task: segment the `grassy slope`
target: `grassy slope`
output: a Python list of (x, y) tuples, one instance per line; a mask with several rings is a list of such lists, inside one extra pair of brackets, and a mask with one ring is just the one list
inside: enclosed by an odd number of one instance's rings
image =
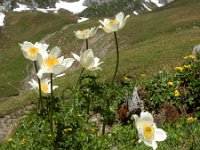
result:
[[(120, 45), (120, 64), (118, 80), (122, 74), (129, 74), (138, 77), (141, 73), (150, 75), (161, 70), (173, 70), (174, 66), (180, 65), (185, 55), (190, 54), (194, 46), (199, 43), (200, 35), (200, 15), (199, 17), (200, 9), (200, 2), (193, 0), (189, 3), (187, 3), (187, 0), (179, 0), (166, 7), (166, 9), (156, 11), (130, 18), (125, 26), (122, 30), (118, 32), (119, 41)], [(111, 45), (110, 50), (107, 57), (101, 57), (105, 63), (102, 65), (103, 71), (99, 74), (101, 74), (103, 80), (109, 80), (112, 76), (114, 71), (115, 61), (115, 48), (112, 34), (106, 34), (90, 46), (99, 54), (104, 48), (108, 42), (108, 40)], [(74, 25), (64, 32), (60, 33), (55, 37), (51, 38), (49, 42), (58, 43), (58, 37), (65, 37), (65, 39), (60, 40), (60, 46), (68, 53), (72, 51), (77, 51), (80, 46), (82, 41), (76, 39), (73, 35), (73, 30), (83, 29), (94, 25), (98, 25), (98, 20), (92, 20), (78, 25)], [(77, 79), (78, 73), (70, 74), (65, 77), (67, 85), (73, 85), (76, 79)], [(76, 46), (67, 46), (71, 49), (66, 48), (62, 43), (66, 44), (70, 40), (70, 44)], [(99, 35), (101, 35), (102, 31), (99, 31)], [(98, 46), (102, 48), (96, 47)]]
[[(186, 0), (178, 0), (165, 7), (167, 9), (158, 9), (157, 11), (137, 16), (131, 17), (124, 28), (118, 32), (120, 47), (120, 65), (118, 79), (124, 74), (129, 74), (139, 78), (141, 73), (146, 74), (149, 76), (154, 73), (160, 70), (172, 70), (177, 65), (181, 64), (184, 56), (191, 53), (194, 46), (199, 43), (200, 35), (199, 26), (200, 28), (200, 2), (196, 0), (191, 0), (189, 4)], [(115, 48), (112, 34), (105, 34), (99, 30), (95, 40), (93, 39), (89, 40), (94, 42), (90, 46), (100, 55), (104, 62), (102, 66), (103, 71), (100, 74), (102, 80), (107, 81), (111, 79), (114, 71), (115, 61)], [(97, 18), (96, 20), (92, 20), (83, 23), (70, 26), (65, 30), (59, 31), (47, 41), (52, 46), (59, 45), (65, 54), (69, 56), (70, 52), (76, 52), (78, 53), (82, 46), (82, 41), (75, 38), (73, 31), (75, 30), (87, 28), (99, 24)], [(79, 70), (68, 74), (61, 79), (58, 79), (57, 82), (60, 88), (57, 90), (57, 94), (67, 85), (72, 86), (77, 81)], [(0, 114), (3, 114), (19, 108), (22, 102), (14, 105), (14, 109), (10, 106), (8, 110), (0, 109)], [(110, 44), (109, 51), (106, 57), (100, 54), (108, 44)], [(26, 63), (22, 57), (22, 63)], [(8, 106), (8, 103), (3, 104)], [(23, 31), (27, 32), (29, 31), (25, 30)], [(101, 35), (101, 38), (97, 37)], [(28, 38), (23, 40), (29, 40)], [(20, 68), (24, 69), (24, 66)]]
[(20, 50), (18, 43), (22, 43), (24, 41), (38, 41), (46, 34), (54, 32), (59, 29), (66, 24), (73, 23), (75, 20), (69, 13), (63, 12), (56, 14), (51, 13), (47, 14), (36, 12), (28, 12), (14, 13), (10, 12), (6, 14), (5, 26), (3, 30), (3, 35), (0, 36), (0, 53), (1, 51), (0, 60), (0, 66), (1, 70), (0, 75), (1, 80), (0, 81), (0, 98), (6, 96), (17, 94), (19, 91), (12, 87), (13, 86), (19, 88), (21, 84), (21, 82), (27, 74), (26, 67), (28, 62), (30, 65), (29, 61), (24, 59)]

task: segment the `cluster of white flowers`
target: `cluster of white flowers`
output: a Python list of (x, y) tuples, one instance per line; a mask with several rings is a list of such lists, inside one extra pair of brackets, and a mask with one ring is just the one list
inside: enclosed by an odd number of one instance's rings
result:
[[(97, 70), (102, 68), (99, 67), (102, 63), (98, 57), (95, 57), (92, 49), (87, 49), (83, 51), (80, 51), (80, 56), (72, 52), (73, 58), (64, 58), (64, 56), (60, 56), (61, 52), (60, 48), (56, 46), (48, 53), (47, 49), (49, 45), (36, 42), (35, 44), (26, 41), (22, 44), (20, 44), (24, 57), (30, 60), (35, 62), (39, 67), (37, 75), (40, 80), (40, 88), (43, 93), (51, 93), (51, 85), (55, 90), (59, 86), (54, 86), (49, 82), (51, 82), (50, 78), (43, 78), (44, 74), (53, 74), (59, 76), (72, 66), (73, 62), (77, 60), (82, 68), (92, 71)], [(165, 132), (161, 129), (156, 127), (152, 115), (148, 112), (142, 112), (140, 116), (136, 115), (132, 115), (135, 119), (136, 125), (138, 131), (138, 135), (141, 142), (142, 141), (147, 145), (153, 147), (154, 150), (158, 147), (156, 141), (161, 141), (165, 140), (167, 136)], [(98, 28), (102, 28), (106, 33), (110, 33), (115, 32), (124, 27), (127, 20), (130, 16), (128, 15), (124, 18), (124, 13), (120, 12), (115, 17), (115, 19), (104, 19), (104, 21), (99, 21), (102, 25), (98, 27), (93, 27), (89, 29), (74, 31), (75, 35), (77, 38), (86, 40), (87, 45), (87, 40), (95, 35), (98, 29)], [(38, 82), (33, 79), (29, 82), (33, 89), (39, 90), (39, 86)]]

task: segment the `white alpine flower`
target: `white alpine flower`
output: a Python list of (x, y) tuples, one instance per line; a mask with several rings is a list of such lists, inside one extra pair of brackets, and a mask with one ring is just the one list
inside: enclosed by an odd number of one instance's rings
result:
[(61, 52), (60, 48), (56, 46), (51, 50), (49, 54), (47, 52), (38, 55), (38, 63), (40, 67), (40, 69), (37, 74), (37, 75), (40, 79), (44, 73), (52, 73), (57, 75), (64, 72), (65, 71), (72, 65), (75, 60), (74, 58), (68, 58), (64, 59), (64, 56), (59, 57), (61, 53)]
[[(51, 86), (50, 79), (45, 79), (41, 80), (41, 91), (46, 94), (52, 93), (51, 92)], [(38, 82), (33, 79), (32, 80), (28, 82), (32, 87), (32, 89), (37, 90), (39, 90), (39, 86)], [(53, 90), (54, 90), (59, 87), (57, 86), (53, 86)]]
[(21, 47), (21, 49), (25, 58), (30, 60), (32, 61), (36, 61), (37, 59), (38, 54), (41, 53), (46, 52), (47, 49), (49, 45), (45, 44), (44, 44), (37, 42), (34, 44), (30, 43), (32, 42), (24, 41), (23, 44), (19, 44)]
[(154, 150), (157, 149), (157, 145), (156, 141), (164, 141), (167, 137), (166, 132), (161, 129), (156, 127), (156, 125), (152, 116), (149, 112), (141, 112), (140, 117), (137, 116), (139, 115), (133, 115), (135, 119), (136, 123), (137, 131), (138, 129), (138, 134), (140, 141), (142, 141), (148, 146), (153, 147)]
[(98, 62), (101, 60), (97, 57), (94, 57), (94, 55), (92, 49), (88, 49), (88, 50), (83, 51), (85, 52), (82, 51), (80, 52), (80, 56), (79, 56), (76, 54), (72, 53), (73, 57), (79, 62), (82, 67), (91, 71), (95, 71), (94, 70), (102, 69), (98, 66), (104, 62)]
[(124, 14), (123, 12), (119, 12), (115, 17), (115, 19), (109, 19), (105, 18), (104, 21), (100, 20), (98, 21), (104, 26), (100, 26), (100, 28), (102, 28), (105, 32), (109, 33), (118, 31), (119, 29), (123, 28), (127, 20), (130, 16), (131, 15), (127, 15), (124, 19)]
[(91, 27), (93, 28), (82, 30), (74, 31), (75, 35), (78, 39), (88, 39), (94, 36), (96, 33), (98, 29), (98, 27)]

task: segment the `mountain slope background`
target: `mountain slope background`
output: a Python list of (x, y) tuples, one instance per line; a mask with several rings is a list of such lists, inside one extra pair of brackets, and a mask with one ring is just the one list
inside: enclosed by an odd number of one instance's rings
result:
[[(140, 74), (146, 74), (148, 78), (153, 74), (161, 71), (173, 70), (174, 67), (180, 65), (184, 56), (190, 54), (194, 46), (199, 44), (200, 34), (200, 2), (197, 0), (192, 0), (189, 2), (186, 0), (177, 0), (152, 12), (147, 13), (136, 16), (131, 16), (124, 28), (118, 32), (118, 36), (120, 45), (120, 60), (119, 73), (117, 77), (118, 81), (124, 74), (128, 74), (132, 76), (136, 79), (141, 79)], [(1, 68), (0, 77), (1, 75), (0, 90), (0, 95), (3, 97), (12, 95), (14, 93), (18, 94), (22, 91), (12, 88), (15, 87), (20, 89), (22, 85), (22, 81), (27, 75), (26, 69), (28, 64), (28, 71), (30, 71), (32, 67), (31, 63), (23, 58), (18, 43), (22, 43), (24, 40), (33, 41), (31, 42), (38, 41), (48, 34), (57, 33), (45, 40), (51, 47), (56, 46), (60, 46), (66, 57), (71, 57), (71, 52), (79, 53), (80, 49), (84, 49), (85, 43), (81, 40), (76, 39), (73, 32), (75, 30), (80, 30), (99, 25), (98, 20), (105, 17), (101, 17), (94, 19), (90, 19), (89, 21), (78, 24), (74, 24), (69, 26), (63, 30), (62, 27), (75, 22), (73, 16), (65, 16), (65, 13), (53, 14), (45, 14), (37, 12), (14, 13), (8, 12), (6, 19), (6, 23), (4, 33), (0, 38), (1, 44), (1, 60), (0, 64)], [(107, 34), (100, 30), (99, 30), (96, 36), (89, 41), (89, 45), (104, 62), (102, 65), (103, 70), (99, 72), (101, 77), (101, 81), (105, 81), (109, 82), (112, 77), (114, 71), (113, 67), (115, 62), (115, 47), (112, 34)], [(1, 103), (0, 113), (4, 114), (7, 112), (11, 112), (24, 106), (23, 103), (27, 105), (37, 100), (37, 97), (28, 95), (32, 98), (26, 98), (28, 94), (24, 93), (16, 98), (11, 98)], [(77, 70), (77, 65), (74, 65), (74, 70), (68, 71), (66, 76), (56, 81), (60, 88), (56, 92), (57, 94), (63, 90), (67, 86), (73, 86), (77, 79), (80, 70)], [(45, 19), (47, 24), (41, 24), (41, 20)]]

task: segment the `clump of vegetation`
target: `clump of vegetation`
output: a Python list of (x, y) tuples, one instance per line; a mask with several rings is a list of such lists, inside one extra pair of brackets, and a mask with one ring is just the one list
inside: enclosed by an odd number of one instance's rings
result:
[(197, 57), (193, 55), (191, 55), (184, 57), (185, 61), (182, 66), (178, 66), (174, 68), (175, 72), (164, 72), (160, 71), (159, 74), (158, 74), (151, 79), (144, 82), (144, 86), (142, 92), (142, 93), (146, 93), (144, 95), (144, 99), (146, 106), (147, 109), (151, 111), (156, 110), (158, 111), (160, 108), (164, 103), (164, 102), (168, 102), (173, 105), (177, 107), (180, 111), (185, 111), (185, 113), (195, 113), (200, 115), (200, 104), (199, 100), (200, 84), (200, 73), (199, 75), (200, 70), (200, 66), (199, 55), (197, 55)]

